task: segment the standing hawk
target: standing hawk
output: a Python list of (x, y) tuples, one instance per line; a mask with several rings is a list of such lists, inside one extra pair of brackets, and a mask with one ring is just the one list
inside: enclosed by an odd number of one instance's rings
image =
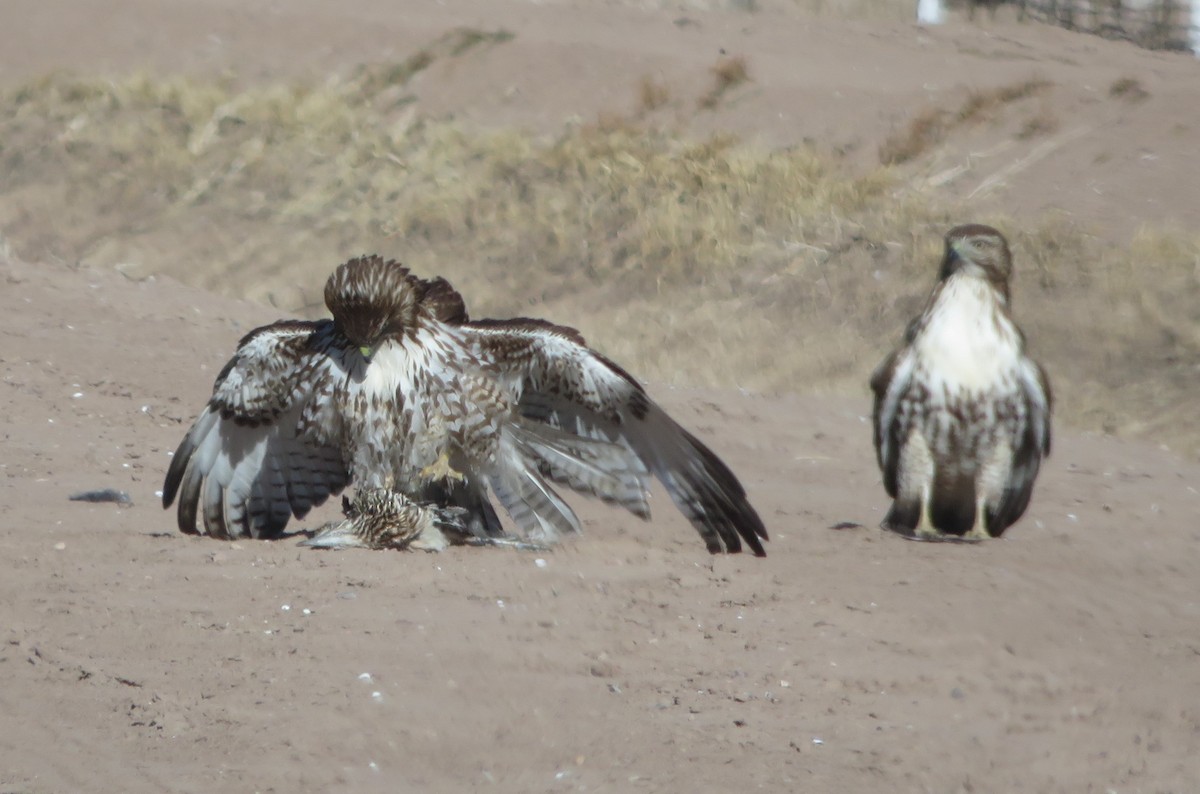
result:
[(1026, 511), (1042, 458), (1050, 452), (1052, 395), (1044, 370), (1024, 353), (1024, 336), (1011, 318), (1009, 282), (1013, 267), (1006, 239), (993, 228), (972, 223), (948, 231), (938, 281), (921, 315), (910, 322), (901, 347), (885, 358), (870, 379), (874, 400), (874, 442), (886, 489), (894, 500), (882, 526), (919, 539), (963, 538), (973, 540), (999, 536)]
[(398, 263), (373, 256), (353, 259), (337, 268), (325, 286), (325, 300), (333, 320), (276, 322), (248, 333), (217, 378), (211, 399), (176, 451), (163, 487), (164, 508), (179, 497), (178, 526), (194, 534), (199, 515), (204, 533), (214, 537), (277, 537), (289, 522), (353, 483), (359, 494), (344, 502), (348, 519), (319, 533), (308, 545), (441, 548), (451, 541), (501, 541), (503, 535), (488, 492), (501, 503), (525, 539), (550, 543), (581, 525), (551, 483), (614, 502), (647, 519), (649, 475), (655, 475), (713, 553), (741, 551), (743, 541), (760, 557), (768, 533), (734, 474), (711, 450), (671, 419), (623, 369), (589, 348), (576, 330), (530, 319), (470, 321), (461, 296), (443, 279), (421, 280)]

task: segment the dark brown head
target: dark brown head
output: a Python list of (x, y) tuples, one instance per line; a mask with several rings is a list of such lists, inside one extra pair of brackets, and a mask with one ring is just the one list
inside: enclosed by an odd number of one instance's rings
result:
[(325, 289), (325, 300), (339, 331), (369, 359), (381, 343), (388, 339), (398, 339), (416, 330), (423, 283), (397, 262), (376, 256), (366, 256), (350, 260), (336, 269), (327, 282)]
[(1004, 236), (994, 228), (979, 224), (968, 224), (955, 227), (945, 235), (945, 252), (939, 273), (939, 280), (944, 281), (952, 275), (962, 272), (989, 281), (1008, 302), (1009, 295), (1009, 280), (1012, 274), (1012, 261), (1010, 249)]
[(424, 282), (424, 294), (421, 300), (421, 304), (430, 315), (441, 322), (453, 325), (460, 325), (469, 322), (469, 316), (462, 296), (442, 276)]

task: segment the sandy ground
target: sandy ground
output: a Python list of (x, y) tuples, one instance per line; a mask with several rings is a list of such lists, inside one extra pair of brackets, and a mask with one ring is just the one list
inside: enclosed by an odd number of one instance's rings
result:
[[(885, 502), (870, 449), (867, 404), (657, 390), (668, 408), (721, 452), (742, 477), (772, 533), (769, 558), (708, 557), (692, 530), (658, 494), (658, 516), (648, 525), (612, 508), (582, 502), (586, 534), (545, 555), (459, 548), (443, 554), (314, 551), (286, 541), (229, 543), (181, 536), (155, 498), (168, 458), (238, 336), (271, 316), (262, 306), (230, 302), (164, 279), (134, 283), (115, 273), (0, 262), (0, 364), (4, 397), (0, 599), (5, 617), (0, 652), (0, 789), (6, 792), (427, 790), (576, 791), (1192, 791), (1200, 773), (1200, 605), (1196, 593), (1200, 468), (1153, 448), (1061, 432), (1028, 516), (1002, 540), (971, 548), (911, 543), (875, 530)], [(132, 507), (67, 501), (78, 490), (112, 487), (129, 492)], [(332, 517), (328, 504), (311, 522)]]
[[(0, 791), (665, 791), (1192, 792), (1200, 780), (1200, 521), (1200, 466), (1153, 447), (1060, 430), (1028, 514), (1003, 540), (972, 547), (910, 543), (875, 530), (886, 503), (870, 447), (867, 397), (846, 401), (653, 389), (657, 397), (738, 471), (773, 534), (767, 559), (710, 556), (661, 493), (652, 524), (576, 498), (587, 532), (545, 555), (459, 548), (440, 555), (309, 551), (285, 542), (218, 542), (179, 535), (156, 497), (168, 459), (241, 333), (276, 317), (275, 310), (206, 293), (166, 277), (133, 282), (112, 271), (26, 262), (0, 254), (0, 492), (0, 554)], [(522, 46), (493, 51), (456, 75), (430, 70), (424, 108), (490, 123), (546, 124), (631, 101), (638, 77), (649, 72), (701, 86), (721, 47), (753, 53), (758, 87), (713, 124), (781, 143), (812, 137), (867, 154), (919, 101), (960, 102), (965, 86), (1003, 85), (1036, 73), (1055, 80), (1063, 133), (1087, 126), (1070, 151), (1058, 147), (984, 197), (1016, 212), (1057, 206), (1124, 236), (1144, 221), (1199, 222), (1200, 192), (1184, 181), (1200, 121), (1196, 65), (1188, 59), (1034, 26), (960, 26), (921, 32), (901, 23), (816, 20), (768, 8), (760, 15), (602, 4), (413, 3), (404, 17), (383, 0), (358, 0), (341, 8), (308, 2), (7, 0), (0, 29), (0, 81), (62, 68), (232, 71), (246, 81), (394, 56), (457, 24), (514, 29)], [(1103, 100), (1113, 79), (1136, 75), (1151, 92), (1137, 107)], [(74, 491), (113, 487), (130, 493), (131, 507), (67, 501)], [(963, 143), (969, 178), (946, 188), (967, 195), (989, 167)], [(307, 523), (332, 517), (329, 505)]]

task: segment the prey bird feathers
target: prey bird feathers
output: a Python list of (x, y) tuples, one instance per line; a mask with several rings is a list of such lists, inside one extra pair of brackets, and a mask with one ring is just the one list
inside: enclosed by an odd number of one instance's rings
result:
[(1010, 312), (1011, 253), (1005, 238), (994, 228), (972, 224), (952, 228), (945, 237), (945, 250), (937, 282), (922, 313), (909, 324), (901, 346), (885, 358), (873, 374), (875, 447), (886, 490), (894, 501), (882, 525), (904, 535), (925, 540), (961, 539), (974, 540), (1000, 536), (1027, 508), (1042, 459), (1050, 453), (1052, 394), (1044, 369), (1025, 354), (1025, 341)]
[(421, 548), (428, 538), (445, 538), (447, 533), (464, 536), (468, 534), (463, 521), (466, 510), (458, 507), (442, 508), (435, 505), (424, 505), (413, 502), (393, 489), (359, 489), (352, 501), (343, 495), (344, 519), (325, 526), (299, 545), (321, 548)]
[[(546, 544), (580, 528), (578, 518), (553, 486), (559, 485), (621, 506), (647, 519), (649, 478), (657, 477), (712, 553), (741, 551), (743, 542), (760, 557), (768, 533), (735, 475), (708, 447), (676, 423), (627, 372), (589, 347), (576, 330), (528, 318), (471, 321), (461, 296), (443, 279), (421, 280), (398, 263), (371, 255), (350, 260), (336, 269), (324, 288), (332, 320), (278, 322), (247, 333), (215, 382), (212, 397), (181, 443), (168, 470), (163, 490), (164, 508), (177, 500), (179, 529), (219, 537), (278, 537), (288, 523), (353, 483), (360, 495), (347, 505), (347, 522), (336, 534), (345, 539), (362, 530), (354, 542), (314, 544), (441, 547), (450, 542), (494, 543), (506, 537), (490, 497), (503, 506), (525, 541)], [(372, 516), (386, 515), (387, 532), (368, 530)]]
[(500, 535), (480, 534), (471, 530), (464, 521), (470, 512), (464, 507), (444, 507), (434, 504), (419, 504), (411, 501), (398, 491), (385, 489), (358, 489), (353, 500), (342, 496), (344, 519), (320, 527), (311, 538), (302, 541), (299, 545), (320, 548), (409, 549), (435, 551), (443, 550), (450, 542), (468, 545), (492, 545), (531, 551), (547, 550), (546, 546)]

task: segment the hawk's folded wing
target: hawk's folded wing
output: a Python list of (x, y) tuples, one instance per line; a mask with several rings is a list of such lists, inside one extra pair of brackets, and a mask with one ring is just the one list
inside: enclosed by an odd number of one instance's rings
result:
[(1008, 482), (998, 503), (989, 509), (988, 526), (999, 533), (1015, 522), (1025, 511), (1029, 503), (1042, 459), (1049, 455), (1051, 447), (1051, 419), (1053, 397), (1049, 381), (1044, 370), (1038, 363), (1024, 356), (1019, 367), (1019, 383), (1023, 405), (1024, 422), (1013, 442), (1013, 460)]
[(278, 536), (293, 515), (299, 518), (347, 485), (350, 476), (336, 440), (341, 428), (329, 398), (339, 365), (326, 354), (332, 329), (330, 321), (314, 322), (286, 321), (256, 329), (241, 340), (235, 354), (216, 379), (212, 397), (177, 449), (163, 485), (163, 506), (169, 508), (178, 494), (178, 526), (183, 532), (195, 534), (198, 513), (205, 533), (216, 538)]
[(462, 327), (483, 358), (496, 364), (499, 376), (519, 395), (521, 414), (571, 434), (624, 446), (663, 483), (674, 502), (700, 533), (711, 553), (741, 551), (743, 541), (759, 556), (765, 555), (761, 541), (769, 535), (735, 475), (709, 448), (673, 420), (649, 398), (640, 384), (620, 367), (587, 347), (577, 331), (538, 320), (520, 318), (511, 320), (483, 320), (466, 323)]
[(874, 443), (878, 462), (882, 472), (885, 488), (889, 496), (895, 498), (898, 490), (900, 449), (907, 431), (899, 420), (899, 406), (912, 381), (915, 361), (907, 344), (887, 356), (871, 375), (870, 384), (874, 395), (873, 428)]

